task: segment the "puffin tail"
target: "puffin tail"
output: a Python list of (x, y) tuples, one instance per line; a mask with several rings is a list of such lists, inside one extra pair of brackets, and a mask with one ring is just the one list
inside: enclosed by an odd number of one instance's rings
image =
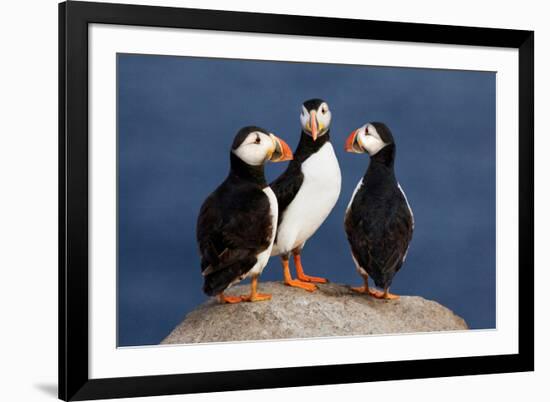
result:
[(226, 263), (221, 266), (215, 267), (217, 268), (204, 276), (204, 282), (203, 289), (204, 293), (210, 296), (214, 296), (221, 293), (233, 283), (241, 280), (255, 263), (256, 259), (253, 257), (249, 257), (241, 260), (238, 260), (231, 263)]
[(203, 288), (204, 293), (210, 296), (215, 296), (221, 293), (230, 285), (234, 278), (227, 272), (216, 272), (205, 277)]

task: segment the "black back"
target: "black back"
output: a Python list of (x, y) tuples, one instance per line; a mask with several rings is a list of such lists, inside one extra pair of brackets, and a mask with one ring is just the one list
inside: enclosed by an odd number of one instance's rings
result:
[(273, 230), (269, 199), (262, 190), (267, 186), (264, 175), (263, 166), (249, 166), (231, 152), (231, 169), (227, 178), (205, 201), (202, 206), (198, 217), (196, 234), (201, 258), (201, 272), (205, 273), (203, 291), (209, 295), (215, 295), (221, 293), (235, 280), (243, 276), (251, 270), (257, 261), (256, 256), (270, 245)]
[(285, 210), (295, 197), (299, 190), (303, 182), (304, 176), (301, 169), (303, 162), (309, 157), (319, 151), (324, 144), (330, 140), (330, 129), (325, 134), (318, 138), (315, 142), (312, 137), (303, 131), (302, 131), (299, 143), (294, 154), (293, 158), (288, 165), (286, 170), (276, 179), (270, 185), (277, 198), (279, 211), (278, 218), (280, 224)]
[(359, 264), (372, 278), (377, 286), (384, 288), (390, 287), (394, 276), (401, 267), (412, 237), (413, 229), (413, 219), (405, 198), (398, 185), (394, 172), (395, 145), (391, 143), (374, 155), (364, 176), (362, 186), (358, 189), (345, 217), (345, 229), (352, 251), (353, 255)]

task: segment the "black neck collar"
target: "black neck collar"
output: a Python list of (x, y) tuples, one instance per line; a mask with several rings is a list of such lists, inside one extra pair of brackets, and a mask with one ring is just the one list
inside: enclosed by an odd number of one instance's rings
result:
[(395, 144), (390, 144), (383, 148), (376, 154), (370, 158), (370, 162), (367, 170), (365, 173), (364, 178), (370, 182), (373, 182), (373, 177), (376, 176), (380, 177), (380, 174), (387, 178), (395, 178), (394, 169), (394, 163), (396, 150), (395, 149)]
[(267, 186), (264, 171), (264, 164), (257, 166), (248, 165), (238, 157), (231, 151), (230, 154), (230, 176), (238, 178), (257, 185), (263, 188)]
[(393, 169), (394, 165), (396, 151), (395, 144), (392, 143), (386, 146), (373, 156), (371, 158), (372, 162), (383, 165), (384, 166)]
[(327, 132), (318, 138), (314, 142), (313, 138), (302, 130), (302, 131), (299, 143), (294, 154), (293, 161), (302, 162), (306, 159), (311, 155), (317, 152), (324, 144), (330, 140), (330, 130), (327, 130)]

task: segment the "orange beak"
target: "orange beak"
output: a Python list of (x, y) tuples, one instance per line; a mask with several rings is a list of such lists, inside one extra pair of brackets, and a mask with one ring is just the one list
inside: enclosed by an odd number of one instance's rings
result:
[(278, 137), (272, 134), (270, 134), (274, 144), (274, 149), (270, 158), (270, 161), (275, 162), (279, 162), (291, 160), (293, 159), (293, 154), (290, 148), (287, 143)]
[(344, 147), (346, 152), (358, 153), (362, 153), (364, 152), (360, 144), (356, 142), (358, 131), (357, 129), (350, 133), (345, 143), (345, 147)]
[(318, 134), (318, 128), (316, 116), (316, 113), (313, 109), (310, 113), (310, 122), (311, 134), (314, 141), (316, 141)]

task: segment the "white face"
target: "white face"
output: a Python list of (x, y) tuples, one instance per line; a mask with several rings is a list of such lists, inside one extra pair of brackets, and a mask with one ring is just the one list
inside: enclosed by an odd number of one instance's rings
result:
[(370, 124), (366, 124), (360, 128), (357, 135), (357, 139), (359, 143), (367, 152), (370, 156), (374, 156), (378, 152), (387, 145), (381, 138), (377, 131), (375, 127)]
[(258, 166), (264, 164), (272, 155), (275, 149), (274, 141), (270, 135), (257, 131), (255, 131), (250, 133), (237, 149), (231, 151), (242, 160), (249, 165)]
[[(331, 119), (331, 112), (326, 102), (323, 102), (315, 112), (315, 115), (318, 127), (318, 136), (324, 135), (330, 127)], [(303, 131), (307, 133), (311, 134), (311, 115), (309, 111), (302, 105), (302, 112), (300, 116), (300, 120)]]

